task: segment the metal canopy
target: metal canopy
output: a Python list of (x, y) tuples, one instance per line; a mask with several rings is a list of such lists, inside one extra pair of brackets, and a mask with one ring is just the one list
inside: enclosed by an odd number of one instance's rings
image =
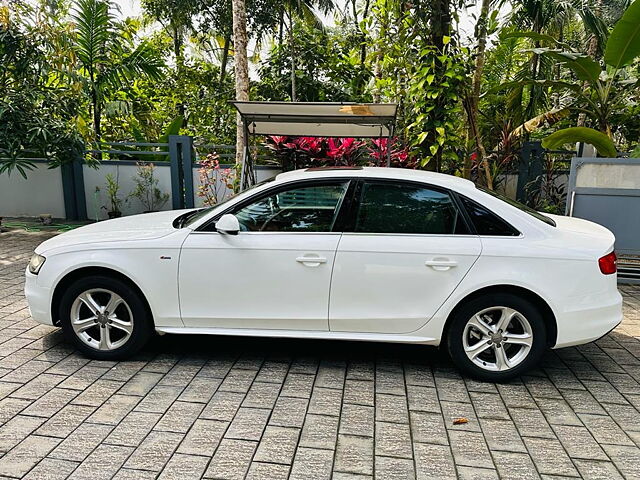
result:
[(243, 189), (254, 183), (254, 174), (248, 141), (249, 135), (306, 136), (323, 137), (341, 137), (374, 138), (386, 137), (390, 140), (393, 135), (397, 108), (396, 104), (305, 102), (270, 102), (248, 101), (229, 101), (238, 110), (244, 129), (246, 148), (244, 154), (241, 185)]
[(249, 133), (255, 135), (317, 136), (330, 137), (352, 137), (369, 138), (388, 137), (392, 132), (396, 116), (397, 105), (393, 104), (320, 103), (295, 102), (249, 102), (231, 101), (243, 119), (247, 122)]

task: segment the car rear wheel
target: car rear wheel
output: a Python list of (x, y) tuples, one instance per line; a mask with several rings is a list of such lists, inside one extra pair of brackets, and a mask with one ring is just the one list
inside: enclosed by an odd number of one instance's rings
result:
[(102, 360), (109, 360), (127, 358), (141, 349), (148, 340), (152, 331), (152, 323), (145, 303), (138, 292), (126, 283), (118, 279), (106, 276), (96, 276), (80, 279), (70, 285), (62, 297), (60, 305), (60, 317), (63, 330), (75, 347), (89, 357)]
[(490, 294), (470, 300), (456, 312), (452, 320), (447, 337), (447, 346), (452, 360), (462, 371), (475, 378), (485, 381), (499, 382), (508, 380), (523, 373), (538, 362), (546, 349), (546, 328), (542, 316), (536, 307), (526, 299), (510, 294)]

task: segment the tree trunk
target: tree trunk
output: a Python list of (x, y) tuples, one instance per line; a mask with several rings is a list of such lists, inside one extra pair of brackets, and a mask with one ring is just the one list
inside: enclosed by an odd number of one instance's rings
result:
[[(440, 54), (444, 53), (445, 47), (444, 36), (451, 36), (452, 21), (451, 8), (451, 0), (432, 0), (429, 13), (429, 24), (431, 28), (430, 42), (437, 50)], [(429, 162), (425, 168), (439, 172), (442, 166), (442, 147), (439, 147), (433, 156), (434, 162)], [(448, 100), (444, 98), (438, 98), (434, 100), (435, 107), (433, 111), (435, 121), (444, 120), (444, 115), (437, 113), (445, 110), (441, 107)], [(434, 145), (437, 143), (435, 130), (428, 133), (427, 144)], [(436, 64), (440, 71), (436, 71), (436, 78), (443, 79), (442, 65)]]
[(281, 48), (283, 44), (284, 30), (284, 21), (285, 9), (283, 6), (282, 8), (279, 15), (278, 36), (278, 46)]
[[(487, 38), (487, 26), (490, 4), (490, 0), (482, 0), (481, 9), (476, 26), (476, 32), (477, 42), (474, 74), (472, 80), (471, 94), (468, 101), (467, 109), (469, 125), (469, 136), (473, 141), (483, 167), (488, 188), (493, 190), (493, 183), (487, 157), (486, 150), (484, 147), (479, 125), (479, 103), (482, 77), (485, 61)], [(464, 174), (466, 179), (470, 177), (470, 159), (465, 158)]]
[(182, 116), (184, 120), (184, 125), (186, 125), (186, 112), (184, 98), (183, 99), (182, 79), (184, 72), (184, 59), (182, 49), (182, 39), (178, 28), (176, 24), (172, 22), (171, 26), (173, 38), (173, 45), (176, 64), (176, 85), (178, 86), (179, 98), (177, 106), (178, 115)]
[(220, 70), (219, 87), (222, 88), (224, 80), (226, 73), (226, 68), (227, 66), (230, 47), (230, 33), (226, 33), (225, 35), (221, 63)]
[(93, 114), (93, 119), (95, 140), (98, 145), (98, 149), (100, 148), (101, 134), (101, 110), (97, 96), (98, 97), (95, 85), (92, 85), (91, 93)]
[(289, 38), (290, 44), (291, 66), (291, 102), (297, 102), (296, 81), (296, 59), (295, 44), (294, 33), (293, 29), (294, 27), (292, 6), (289, 10)]
[[(233, 31), (234, 47), (235, 79), (236, 100), (241, 101), (249, 101), (249, 80), (247, 50), (248, 39), (247, 34), (247, 21), (245, 0), (232, 0)], [(244, 158), (244, 152), (247, 140), (244, 135), (244, 129), (239, 113), (237, 116), (236, 163), (242, 163)]]
[(381, 100), (381, 92), (378, 84), (382, 79), (383, 74), (382, 69), (382, 65), (384, 58), (384, 42), (387, 36), (389, 12), (385, 0), (384, 8), (376, 10), (381, 16), (378, 21), (380, 23), (378, 35), (378, 42), (373, 72), (374, 80), (372, 95), (373, 102), (378, 104)]

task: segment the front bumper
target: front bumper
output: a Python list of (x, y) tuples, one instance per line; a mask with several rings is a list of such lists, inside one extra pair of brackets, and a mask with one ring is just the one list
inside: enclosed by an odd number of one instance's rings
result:
[(588, 343), (597, 340), (612, 331), (615, 327), (621, 323), (623, 317), (622, 308), (622, 295), (616, 290), (607, 303), (598, 305), (591, 308), (587, 308), (570, 312), (566, 312), (557, 318), (557, 325), (558, 329), (556, 345), (552, 348), (561, 348)]
[(51, 303), (51, 289), (43, 287), (38, 285), (38, 276), (32, 274), (27, 270), (25, 274), (25, 287), (24, 291), (28, 304), (31, 317), (37, 322), (48, 325), (53, 325), (50, 309)]

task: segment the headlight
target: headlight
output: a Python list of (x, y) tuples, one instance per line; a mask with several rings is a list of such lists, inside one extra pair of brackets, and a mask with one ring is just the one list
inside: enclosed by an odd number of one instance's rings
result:
[(28, 268), (29, 272), (35, 275), (37, 275), (39, 272), (44, 263), (45, 263), (46, 259), (45, 257), (34, 253), (29, 263)]

